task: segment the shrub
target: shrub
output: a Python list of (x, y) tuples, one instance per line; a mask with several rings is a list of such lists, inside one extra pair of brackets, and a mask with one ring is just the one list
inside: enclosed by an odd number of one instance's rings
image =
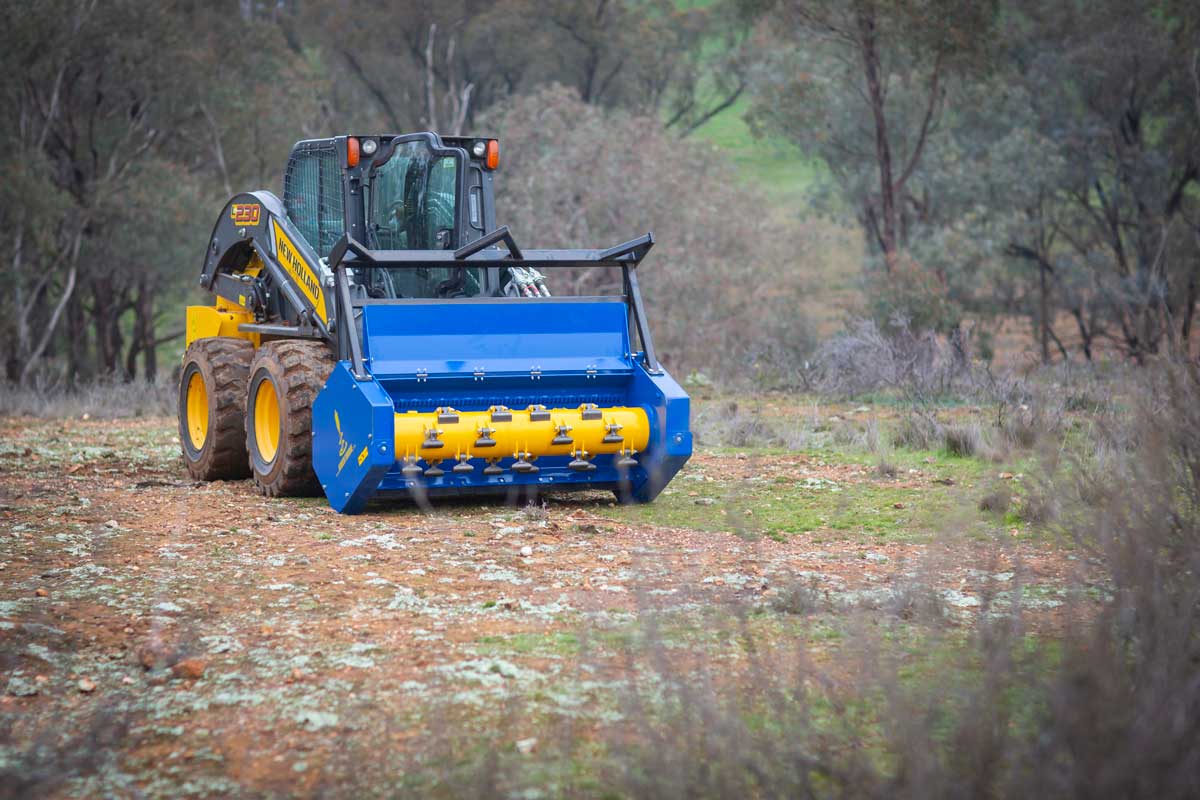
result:
[(958, 457), (971, 457), (981, 454), (985, 449), (982, 432), (977, 424), (965, 424), (957, 423), (943, 427), (943, 446), (948, 454)]
[[(658, 243), (640, 276), (659, 355), (668, 365), (720, 375), (746, 377), (754, 366), (769, 372), (787, 370), (813, 348), (813, 336), (796, 300), (805, 295), (804, 270), (780, 268), (801, 260), (809, 239), (795, 222), (775, 222), (752, 191), (733, 178), (732, 166), (709, 149), (702, 158), (665, 130), (660, 119), (582, 102), (574, 90), (552, 86), (493, 106), (482, 115), (477, 125), (514, 144), (505, 154), (504, 179), (497, 184), (497, 214), (524, 247), (606, 247), (652, 230)], [(620, 274), (609, 270), (557, 271), (548, 282), (555, 294), (586, 294), (620, 289)]]

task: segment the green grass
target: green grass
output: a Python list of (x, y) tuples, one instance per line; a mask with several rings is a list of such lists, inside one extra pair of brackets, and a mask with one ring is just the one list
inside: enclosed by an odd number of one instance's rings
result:
[(768, 205), (775, 208), (794, 211), (807, 207), (809, 198), (817, 185), (829, 176), (828, 167), (818, 159), (807, 157), (792, 144), (779, 137), (771, 136), (756, 139), (745, 119), (750, 102), (744, 98), (708, 121), (693, 133), (693, 137), (704, 141), (730, 158), (742, 180), (748, 185), (760, 190)]
[[(823, 539), (865, 539), (869, 541), (926, 541), (941, 530), (948, 515), (963, 507), (961, 490), (972, 487), (992, 466), (975, 459), (961, 459), (922, 453), (897, 453), (891, 460), (902, 468), (897, 480), (871, 474), (875, 457), (866, 455), (825, 459), (830, 463), (859, 463), (868, 469), (868, 474), (845, 482), (831, 482), (818, 478), (796, 480), (786, 477), (706, 482), (680, 478), (651, 505), (602, 510), (605, 514), (637, 523), (715, 532), (724, 531), (781, 538), (793, 535), (810, 535)], [(918, 486), (906, 486), (910, 466), (924, 470)], [(984, 524), (988, 519), (981, 511), (966, 522)], [(925, 462), (930, 457), (938, 459), (932, 465)]]

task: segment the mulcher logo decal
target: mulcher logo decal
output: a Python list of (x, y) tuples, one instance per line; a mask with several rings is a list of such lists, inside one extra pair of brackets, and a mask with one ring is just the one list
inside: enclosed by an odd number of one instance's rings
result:
[[(335, 475), (339, 475), (346, 464), (353, 450), (353, 445), (345, 440), (340, 423), (340, 416), (335, 409), (334, 414), (335, 425), (338, 435), (338, 448), (339, 458), (337, 470)], [(360, 458), (359, 465), (363, 462)]]
[(276, 240), (276, 252), (278, 260), (291, 275), (314, 307), (317, 315), (324, 322), (328, 322), (325, 303), (320, 283), (316, 275), (303, 258), (296, 247), (284, 232), (277, 220), (272, 219)]

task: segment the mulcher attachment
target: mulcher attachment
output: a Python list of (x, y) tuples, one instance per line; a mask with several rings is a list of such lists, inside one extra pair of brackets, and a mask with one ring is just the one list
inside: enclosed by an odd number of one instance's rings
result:
[(620, 298), (557, 298), (513, 300), (495, 297), (488, 300), (370, 304), (361, 307), (362, 373), (356, 376), (352, 360), (341, 360), (313, 405), (313, 458), (315, 471), (334, 509), (356, 513), (373, 497), (493, 493), (535, 488), (547, 490), (609, 489), (639, 502), (653, 499), (691, 454), (688, 397), (662, 369), (652, 368), (632, 349), (627, 306)]

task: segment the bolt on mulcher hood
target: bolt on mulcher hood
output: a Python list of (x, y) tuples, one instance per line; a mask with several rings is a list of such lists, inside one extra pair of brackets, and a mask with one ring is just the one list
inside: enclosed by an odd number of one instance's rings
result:
[[(639, 501), (652, 500), (690, 456), (689, 400), (677, 383), (655, 362), (652, 347), (634, 350), (629, 321), (642, 319), (634, 268), (653, 243), (649, 236), (608, 251), (544, 251), (522, 254), (503, 228), (495, 236), (457, 252), (372, 252), (348, 242), (331, 255), (337, 286), (338, 318), (358, 317), (362, 334), (350, 337), (347, 358), (340, 361), (313, 406), (313, 458), (315, 471), (334, 509), (354, 513), (376, 495), (421, 493), (429, 495), (509, 491), (535, 486), (547, 489), (615, 489)], [(627, 297), (462, 298), (448, 301), (392, 300), (382, 303), (352, 299), (345, 282), (345, 268), (421, 266), (432, 256), (438, 263), (453, 259), (484, 267), (499, 263), (547, 267), (608, 264), (626, 269)], [(509, 253), (502, 258), (492, 243), (509, 240)]]

